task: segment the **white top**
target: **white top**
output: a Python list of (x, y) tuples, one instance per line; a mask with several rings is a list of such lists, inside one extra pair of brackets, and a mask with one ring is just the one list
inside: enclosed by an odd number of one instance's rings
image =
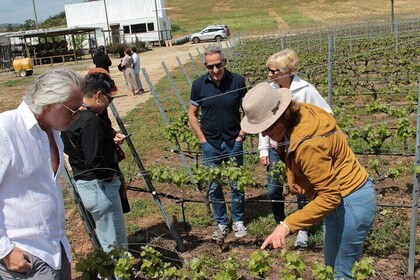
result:
[(133, 52), (132, 57), (134, 62), (133, 64), (133, 68), (135, 73), (139, 73), (140, 71), (140, 58), (138, 54)]
[(11, 252), (14, 246), (18, 247), (41, 259), (56, 270), (61, 268), (61, 252), (60, 241), (63, 245), (70, 261), (71, 255), (70, 245), (65, 234), (65, 222), (64, 203), (60, 178), (64, 167), (63, 146), (59, 131), (51, 129), (59, 151), (59, 166), (55, 177), (52, 168), (48, 136), (40, 127), (35, 117), (26, 104), (22, 102), (16, 110), (7, 111), (0, 114), (0, 222), (0, 260)]
[[(313, 104), (325, 110), (333, 115), (332, 110), (328, 104), (316, 89), (314, 86), (303, 80), (297, 75), (295, 74), (290, 87), (292, 94), (292, 100), (300, 102), (305, 103)], [(259, 142), (258, 149), (260, 153), (260, 157), (268, 156), (269, 152), (270, 145), (275, 148), (277, 148), (277, 142), (267, 136), (263, 137), (261, 132), (259, 134)], [(278, 90), (279, 84), (273, 82), (269, 84), (274, 88)]]

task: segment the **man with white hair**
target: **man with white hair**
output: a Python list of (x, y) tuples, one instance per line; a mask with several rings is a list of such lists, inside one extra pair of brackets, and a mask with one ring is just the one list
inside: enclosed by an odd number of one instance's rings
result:
[(17, 109), (0, 113), (0, 268), (0, 278), (9, 279), (71, 279), (71, 269), (70, 264), (71, 256), (70, 245), (65, 233), (65, 221), (64, 204), (60, 182), (61, 174), (64, 168), (63, 145), (59, 132), (67, 130), (71, 122), (79, 117), (79, 109), (82, 104), (81, 78), (76, 72), (66, 69), (54, 69), (46, 72), (37, 78), (29, 88), (22, 102)]

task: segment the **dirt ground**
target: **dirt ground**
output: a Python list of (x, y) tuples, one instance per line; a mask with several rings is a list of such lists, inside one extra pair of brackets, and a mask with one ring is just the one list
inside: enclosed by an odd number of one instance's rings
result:
[[(239, 240), (230, 235), (226, 240), (225, 246), (221, 248), (210, 240), (210, 235), (213, 228), (209, 227), (198, 227), (190, 224), (188, 234), (184, 229), (182, 220), (173, 221), (188, 250), (181, 255), (184, 260), (189, 260), (192, 256), (207, 255), (219, 256), (224, 258), (233, 253), (243, 256), (249, 256), (251, 252), (258, 249), (263, 241), (253, 236), (249, 236)], [(196, 57), (196, 62), (199, 62), (197, 48), (203, 53), (204, 44), (189, 44), (174, 46), (172, 48), (156, 47), (149, 51), (141, 54), (141, 66), (145, 68), (153, 84), (166, 75), (160, 62), (164, 61), (170, 70), (178, 67), (177, 55), (183, 64), (190, 61), (189, 52)], [(174, 243), (169, 234), (160, 213), (141, 217), (139, 221), (139, 231), (129, 237), (130, 246), (136, 247), (145, 244), (145, 237), (153, 238), (153, 244), (167, 248), (174, 248)], [(72, 243), (73, 257), (73, 279), (79, 276), (74, 267), (80, 257), (91, 250), (92, 246), (83, 224), (75, 207), (69, 207), (66, 213), (67, 227), (67, 234)], [(111, 68), (111, 74), (119, 88), (119, 92), (114, 101), (121, 116), (125, 116), (130, 111), (144, 102), (151, 97), (150, 90), (145, 80), (141, 77), (146, 93), (138, 96), (130, 96), (121, 72), (116, 69), (120, 58), (112, 58), (113, 64)], [(407, 256), (396, 255), (385, 258), (375, 258), (377, 273), (375, 279), (417, 279), (419, 258), (416, 258), (416, 277), (406, 277), (407, 261)], [(24, 93), (26, 85), (0, 87), (0, 112), (15, 107), (20, 103), (21, 97)], [(86, 60), (36, 68), (34, 75), (38, 75), (51, 67), (69, 67), (84, 75), (88, 69), (94, 67), (90, 59)], [(322, 262), (322, 248), (317, 247), (301, 251), (308, 263), (316, 261)], [(191, 197), (191, 194), (179, 189), (176, 194), (172, 188), (159, 188), (159, 192), (175, 194), (179, 197)], [(246, 192), (247, 199), (265, 197), (266, 189), (259, 189)], [(16, 77), (12, 74), (0, 74), (0, 85), (8, 81), (17, 81), (22, 78)], [(129, 192), (129, 201), (135, 201), (142, 197), (150, 200), (149, 194)], [(166, 209), (173, 208), (179, 209), (180, 205), (164, 198), (163, 202)], [(247, 221), (256, 218), (256, 214), (251, 211), (247, 211)], [(403, 193), (397, 193), (394, 197), (404, 197)], [(279, 279), (277, 275), (271, 275), (270, 279)], [(281, 264), (277, 263), (272, 265), (280, 267)], [(294, 236), (289, 242), (294, 242)], [(403, 203), (409, 204), (409, 200)], [(294, 199), (287, 196), (289, 200)], [(142, 182), (138, 182), (141, 187)], [(190, 207), (188, 213), (192, 211)]]
[[(161, 62), (164, 62), (170, 71), (178, 66), (178, 62), (176, 58), (178, 56), (180, 60), (183, 64), (191, 62), (188, 52), (192, 54), (197, 64), (199, 61), (196, 56), (198, 55), (197, 48), (199, 49), (200, 53), (203, 53), (203, 47), (209, 43), (200, 43), (196, 44), (188, 43), (183, 45), (168, 47), (155, 47), (150, 51), (140, 54), (141, 63), (141, 67), (146, 69), (149, 77), (153, 84), (156, 84), (160, 79), (166, 75)], [(144, 103), (151, 95), (149, 87), (142, 74), (140, 76), (146, 93), (141, 95), (129, 96), (129, 92), (126, 87), (124, 78), (121, 72), (118, 71), (117, 66), (120, 60), (119, 58), (112, 58), (113, 65), (111, 67), (110, 71), (113, 78), (117, 84), (119, 89), (119, 92), (114, 101), (115, 104), (121, 116), (124, 116), (140, 103)]]
[[(149, 77), (153, 84), (166, 75), (161, 63), (163, 60), (170, 71), (178, 66), (177, 55), (183, 64), (191, 62), (188, 52), (191, 53), (197, 64), (199, 61), (197, 47), (201, 54), (208, 43), (200, 43), (196, 44), (188, 43), (183, 45), (175, 45), (171, 47), (154, 47), (149, 51), (140, 54), (141, 63), (141, 67), (146, 69)], [(122, 72), (118, 71), (117, 66), (120, 62), (120, 58), (111, 57), (112, 65), (110, 68), (110, 72), (117, 85), (119, 90), (114, 102), (121, 116), (124, 116), (139, 104), (145, 102), (151, 95), (149, 87), (142, 74), (140, 75), (146, 93), (141, 95), (130, 96)], [(51, 68), (67, 67), (75, 70), (82, 75), (86, 74), (88, 70), (95, 67), (90, 58), (75, 62), (59, 63), (51, 65), (36, 66), (34, 72), (35, 76), (40, 74)], [(20, 103), (22, 94), (23, 95), (26, 89), (26, 86), (20, 86), (16, 87), (7, 87), (2, 89), (3, 93), (7, 98), (0, 98), (0, 112), (16, 107)], [(0, 84), (9, 81), (17, 80), (22, 78), (16, 77), (14, 73), (0, 73)]]

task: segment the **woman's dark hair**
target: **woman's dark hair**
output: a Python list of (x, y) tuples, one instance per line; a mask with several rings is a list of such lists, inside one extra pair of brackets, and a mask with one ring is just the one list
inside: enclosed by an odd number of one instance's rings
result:
[(101, 91), (103, 94), (110, 95), (115, 85), (115, 83), (108, 75), (101, 73), (93, 73), (85, 76), (85, 77), (82, 84), (82, 91), (85, 97), (92, 97), (97, 91)]
[(285, 124), (286, 130), (289, 134), (292, 131), (295, 126), (299, 123), (301, 115), (300, 114), (300, 103), (295, 101), (292, 101), (280, 117), (279, 120), (280, 121), (284, 124)]

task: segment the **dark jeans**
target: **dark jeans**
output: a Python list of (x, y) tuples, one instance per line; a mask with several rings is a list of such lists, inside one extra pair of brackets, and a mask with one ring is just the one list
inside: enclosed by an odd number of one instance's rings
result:
[[(279, 156), (275, 148), (269, 148), (269, 158), (270, 164), (268, 167), (267, 184), (268, 196), (270, 200), (284, 200), (283, 191), (283, 187), (282, 183), (278, 179), (278, 177), (271, 176), (271, 172), (273, 168), (273, 164), (278, 163), (280, 160)], [(276, 223), (278, 224), (285, 219), (285, 210), (283, 202), (271, 202), (271, 207)], [(297, 197), (298, 205), (298, 209), (302, 209), (307, 203), (305, 195), (298, 194)]]
[[(229, 147), (224, 141), (219, 149), (206, 142), (202, 144), (202, 148), (204, 163), (207, 166), (220, 166), (222, 162), (228, 162), (230, 158), (235, 158), (238, 166), (243, 166), (243, 149), (242, 142), (235, 142), (234, 145)], [(218, 182), (212, 182), (209, 191), (209, 199), (214, 202), (212, 204), (214, 214), (218, 224), (227, 225), (228, 223), (226, 206), (223, 192), (221, 184)], [(244, 221), (244, 215), (245, 206), (244, 199), (244, 193), (238, 190), (235, 181), (232, 181), (230, 185), (231, 189), (231, 198), (234, 203), (232, 203), (232, 218), (233, 222)]]

